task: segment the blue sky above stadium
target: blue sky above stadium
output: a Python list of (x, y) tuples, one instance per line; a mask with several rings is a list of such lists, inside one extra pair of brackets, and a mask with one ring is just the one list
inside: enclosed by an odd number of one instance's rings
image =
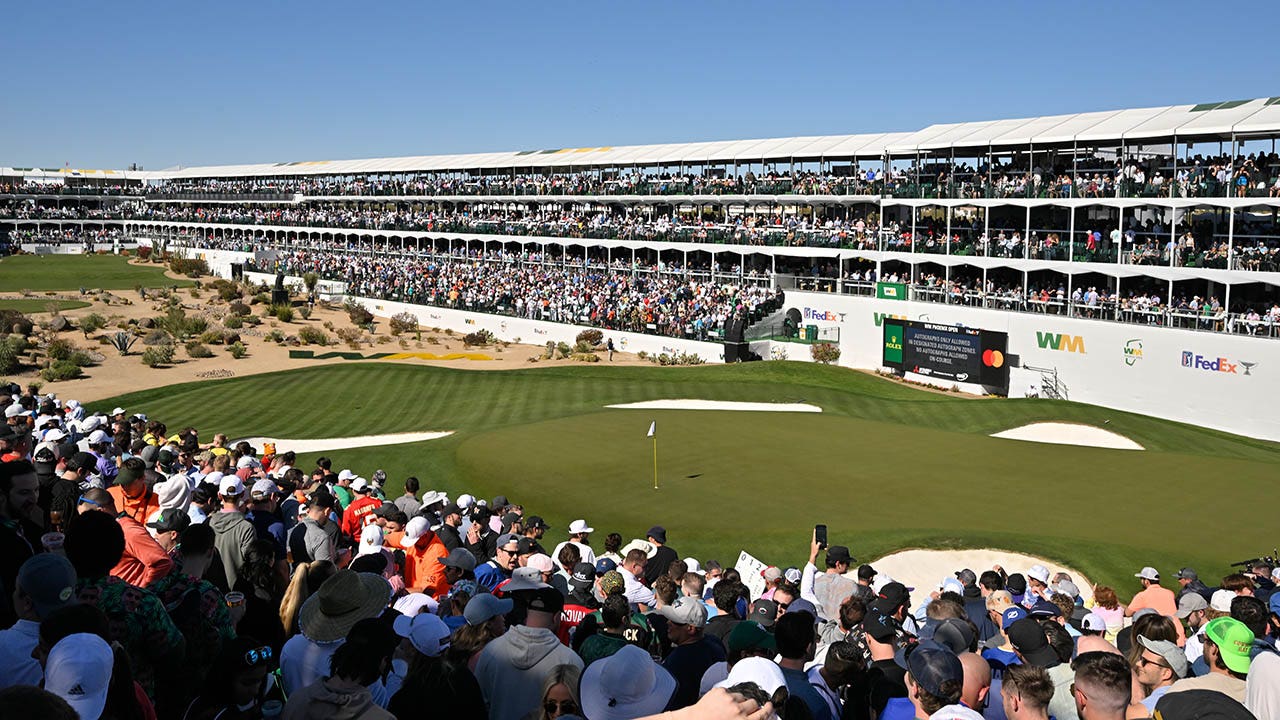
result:
[(5, 99), (0, 118), (0, 166), (115, 168), (333, 159), (919, 129), (927, 124), (1279, 95), (1272, 43), (1250, 29), (1272, 27), (1280, 14), (1275, 2), (1243, 2), (1226, 6), (1188, 2), (974, 3), (724, 2), (386, 3), (314, 2), (126, 3), (19, 3), (9, 8), (0, 84)]

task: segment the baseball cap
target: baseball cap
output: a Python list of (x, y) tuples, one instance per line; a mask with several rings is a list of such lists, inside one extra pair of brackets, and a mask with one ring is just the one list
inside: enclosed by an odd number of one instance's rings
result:
[(870, 608), (864, 618), (863, 627), (866, 634), (878, 642), (886, 644), (893, 642), (897, 636), (899, 625), (897, 621), (889, 615)]
[(802, 574), (798, 568), (793, 567), (789, 567), (782, 573), (787, 582), (797, 585), (801, 584)]
[(666, 544), (666, 531), (664, 527), (660, 526), (652, 526), (647, 532), (645, 537), (650, 538), (661, 544)]
[(1025, 595), (1027, 588), (1027, 582), (1025, 576), (1019, 573), (1010, 574), (1006, 581), (1006, 587), (1010, 594), (1015, 597), (1016, 602), (1020, 596)]
[(701, 627), (707, 623), (707, 609), (704, 603), (694, 598), (685, 596), (679, 598), (671, 605), (660, 608), (659, 613), (672, 622), (679, 624)]
[(888, 605), (895, 609), (909, 603), (909, 592), (905, 585), (899, 582), (894, 581), (888, 583), (881, 588), (878, 594), (881, 599), (887, 601)]
[(149, 445), (142, 449), (138, 456), (143, 461), (146, 468), (150, 469), (154, 468), (159, 451), (159, 446)]
[(440, 515), (442, 519), (452, 514), (462, 515), (462, 510), (456, 503), (447, 503), (441, 508)]
[(168, 508), (160, 511), (146, 526), (160, 532), (176, 531), (180, 533), (186, 530), (190, 524), (190, 516), (179, 509)]
[(1184, 567), (1177, 572), (1176, 577), (1177, 579), (1198, 580), (1198, 573), (1193, 569), (1189, 567)]
[(864, 564), (859, 566), (857, 573), (859, 579), (866, 580), (870, 580), (878, 574), (874, 567), (868, 564)]
[(448, 555), (439, 561), (444, 566), (470, 571), (474, 570), (477, 565), (477, 560), (473, 553), (465, 548), (457, 547), (450, 551)]
[(1223, 589), (1219, 589), (1214, 591), (1210, 599), (1209, 604), (1212, 609), (1219, 612), (1230, 613), (1231, 609), (1231, 602), (1235, 597), (1235, 593), (1229, 590)]
[(1280, 615), (1280, 592), (1273, 592), (1269, 598), (1269, 611), (1273, 614)]
[(118, 415), (122, 415), (126, 414), (126, 410), (118, 406), (111, 411), (110, 415), (113, 417)]
[(225, 496), (237, 496), (242, 495), (245, 491), (244, 485), (238, 476), (234, 475), (227, 475), (222, 478), (219, 485), (219, 494)]
[(347, 480), (351, 480), (357, 477), (355, 473), (348, 469), (342, 469), (338, 474), (338, 481)]
[(1056, 584), (1055, 591), (1067, 595), (1073, 599), (1079, 596), (1080, 592), (1078, 587), (1072, 580), (1063, 580)]
[(591, 533), (595, 530), (588, 525), (584, 519), (577, 519), (570, 523), (568, 531), (570, 535)]
[(1186, 690), (1174, 693), (1166, 693), (1160, 697), (1155, 708), (1155, 716), (1161, 720), (1258, 720), (1246, 707), (1224, 693), (1214, 690)]
[(802, 598), (798, 598), (789, 603), (785, 613), (789, 614), (801, 612), (807, 612), (816, 620), (818, 615), (816, 606), (808, 600)]
[(781, 578), (782, 576), (782, 570), (775, 566), (770, 566), (761, 571), (762, 577), (766, 583), (771, 583)]
[(17, 586), (34, 602), (36, 614), (42, 619), (57, 609), (76, 602), (75, 586), (77, 582), (77, 575), (71, 563), (62, 555), (51, 553), (42, 553), (31, 557), (22, 563), (17, 575)]
[[(550, 528), (542, 517), (534, 515), (524, 521), (524, 527), (527, 529), (538, 529), (545, 530)], [(455, 505), (447, 505), (445, 511), (442, 511), (442, 514), (449, 514), (449, 509), (459, 507)], [(452, 511), (460, 513), (460, 508)]]
[(599, 589), (606, 597), (614, 592), (620, 591), (625, 587), (625, 583), (621, 573), (616, 570), (612, 570), (600, 575), (599, 576)]
[(774, 637), (765, 627), (751, 619), (735, 624), (728, 635), (726, 644), (730, 654), (752, 648), (761, 648), (769, 650), (776, 650), (776, 642)]
[(71, 470), (90, 469), (95, 469), (97, 460), (93, 454), (86, 452), (77, 452), (67, 460), (66, 467)]
[(1154, 568), (1150, 566), (1145, 566), (1140, 572), (1135, 574), (1135, 577), (1145, 579), (1152, 581), (1158, 581), (1160, 578), (1158, 571)]
[(384, 536), (382, 528), (375, 524), (371, 524), (364, 527), (360, 532), (357, 555), (363, 555), (382, 552), (384, 544)]
[(522, 593), (519, 598), (527, 610), (558, 614), (564, 609), (564, 597), (559, 590), (551, 586), (543, 585), (541, 588)]
[(394, 628), (397, 634), (408, 639), (417, 651), (429, 657), (438, 657), (450, 648), (451, 631), (442, 619), (432, 613), (421, 613), (410, 617), (402, 615), (394, 620)]
[(244, 455), (237, 460), (236, 465), (237, 470), (245, 469), (249, 469), (261, 467), (261, 462), (251, 455)]
[(89, 445), (96, 445), (109, 443), (111, 440), (109, 435), (105, 431), (98, 429), (89, 434), (88, 441)]
[(690, 557), (683, 560), (687, 572), (693, 573), (698, 575), (705, 576), (705, 571), (697, 559)]
[(536, 553), (529, 556), (526, 562), (526, 566), (537, 569), (541, 573), (549, 573), (554, 572), (554, 564), (549, 556), (541, 553)]
[(972, 570), (967, 568), (955, 573), (955, 577), (965, 586), (971, 586), (976, 584), (978, 579), (976, 573)]
[(119, 467), (115, 480), (115, 484), (120, 485), (127, 485), (134, 482), (142, 477), (142, 473), (134, 470), (127, 463)]
[(1049, 645), (1044, 632), (1037, 621), (1028, 617), (1013, 622), (1008, 628), (1006, 632), (1012, 645), (1029, 664), (1049, 668), (1059, 665), (1060, 661), (1056, 651)]
[(936, 696), (945, 696), (942, 685), (948, 682), (963, 682), (964, 674), (963, 666), (957, 655), (949, 648), (934, 642), (926, 640), (900, 649), (895, 654), (894, 660), (901, 667), (907, 670), (918, 685), (927, 692)]
[(939, 586), (939, 590), (942, 592), (952, 592), (963, 595), (964, 587), (960, 580), (953, 577), (948, 577), (943, 579)]
[(749, 613), (747, 619), (765, 628), (770, 628), (774, 625), (778, 612), (778, 604), (773, 600), (761, 598), (753, 602)]
[(351, 491), (364, 494), (369, 492), (370, 487), (367, 479), (360, 477), (356, 477), (352, 482), (350, 486)]
[(400, 540), (401, 548), (413, 548), (416, 544), (430, 529), (428, 520), (420, 515), (411, 519), (405, 528), (403, 536)]
[(1139, 635), (1138, 642), (1147, 649), (1160, 655), (1168, 664), (1177, 678), (1183, 678), (1187, 676), (1188, 662), (1184, 651), (1174, 643), (1166, 640), (1155, 640)]
[[(1179, 597), (1177, 610), (1176, 614), (1179, 619), (1185, 619), (1192, 613), (1199, 610), (1203, 610), (1209, 607), (1208, 603), (1199, 593), (1193, 592), (1184, 593), (1180, 599)], [(1272, 594), (1272, 598), (1280, 598), (1280, 593)]]
[(513, 533), (508, 533), (499, 537), (495, 546), (496, 549), (504, 549), (513, 552), (518, 552), (521, 536)]
[(617, 566), (616, 562), (610, 558), (598, 558), (594, 566), (596, 575), (598, 576), (603, 575), (608, 572), (616, 570)]
[(111, 646), (98, 635), (86, 633), (76, 633), (62, 638), (49, 652), (45, 666), (44, 689), (65, 699), (81, 718), (99, 718), (105, 708), (112, 672), (114, 658)]
[(1057, 605), (1050, 601), (1040, 597), (1029, 610), (1029, 616), (1037, 618), (1046, 618), (1061, 617), (1061, 610)]
[(1222, 659), (1229, 669), (1242, 674), (1248, 672), (1250, 664), (1250, 652), (1255, 639), (1254, 633), (1244, 623), (1231, 617), (1221, 617), (1210, 621), (1204, 626), (1203, 634), (1218, 646)]
[(1022, 607), (1018, 605), (1014, 605), (1004, 610), (1001, 615), (1001, 629), (1007, 631), (1012, 624), (1017, 621), (1028, 617), (1027, 611)]
[(1081, 621), (1081, 629), (1085, 631), (1094, 632), (1106, 632), (1107, 628), (1105, 620), (1102, 616), (1095, 612), (1090, 612), (1083, 617)]
[(568, 585), (573, 589), (578, 590), (583, 590), (589, 588), (593, 585), (596, 575), (595, 566), (590, 563), (580, 562), (575, 567), (568, 581)]
[(840, 562), (848, 564), (854, 561), (847, 546), (834, 545), (827, 547), (827, 563), (836, 563)]
[(464, 610), (464, 616), (468, 624), (472, 626), (478, 626), (498, 615), (505, 615), (513, 610), (514, 604), (511, 599), (501, 599), (486, 593), (482, 593), (470, 598)]
[(274, 481), (266, 478), (261, 478), (252, 485), (250, 492), (252, 497), (256, 499), (264, 499), (278, 493), (279, 489)]
[(934, 630), (933, 640), (949, 649), (957, 655), (970, 650), (974, 645), (977, 639), (976, 634), (971, 623), (955, 618), (947, 618), (940, 622)]
[(25, 412), (23, 407), (16, 402), (5, 407), (5, 418), (10, 419), (21, 415)]

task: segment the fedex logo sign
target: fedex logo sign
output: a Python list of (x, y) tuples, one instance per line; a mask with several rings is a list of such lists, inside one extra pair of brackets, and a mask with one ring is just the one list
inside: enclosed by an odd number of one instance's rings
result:
[(803, 319), (836, 322), (844, 321), (845, 313), (838, 313), (830, 311), (805, 307), (803, 311)]
[(1202, 355), (1196, 354), (1191, 351), (1183, 351), (1181, 365), (1185, 367), (1200, 370), (1224, 373), (1239, 374), (1239, 368), (1244, 367), (1244, 375), (1251, 375), (1250, 370), (1257, 364), (1241, 361), (1233, 362), (1225, 358), (1220, 357), (1214, 358), (1208, 358)]

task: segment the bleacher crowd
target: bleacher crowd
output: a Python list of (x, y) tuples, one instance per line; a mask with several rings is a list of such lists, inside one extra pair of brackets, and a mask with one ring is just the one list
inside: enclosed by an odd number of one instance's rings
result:
[(392, 497), (383, 471), (335, 468), (325, 457), (304, 468), (289, 448), (236, 443), (124, 410), (91, 414), (77, 401), (0, 388), (0, 616), (0, 717), (94, 720), (124, 718), (447, 718), (624, 720), (628, 718), (817, 720), (1223, 718), (1280, 718), (1280, 570), (1265, 558), (1208, 586), (1194, 569), (1135, 568), (1133, 588), (1079, 587), (1069, 575), (1044, 568), (957, 568), (932, 587), (911, 588), (857, 561), (843, 545), (794, 548), (795, 565), (748, 572), (677, 553), (681, 528), (655, 525), (624, 543), (624, 533), (596, 531), (585, 518), (555, 528), (515, 499), (449, 495), (409, 477)]

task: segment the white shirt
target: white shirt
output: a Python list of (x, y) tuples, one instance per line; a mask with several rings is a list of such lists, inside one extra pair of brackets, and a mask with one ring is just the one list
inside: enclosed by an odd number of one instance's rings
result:
[[(572, 544), (578, 548), (581, 557), (579, 561), (594, 565), (596, 561), (596, 556), (593, 550), (587, 545), (574, 541), (563, 541), (556, 546), (551, 557), (553, 561), (558, 567), (560, 563), (559, 559), (560, 553), (565, 545)], [(567, 569), (572, 573), (572, 568)]]
[(1246, 683), (1246, 706), (1257, 718), (1280, 718), (1280, 655), (1269, 651), (1262, 651), (1252, 660)]
[(13, 626), (0, 632), (0, 689), (16, 685), (38, 686), (43, 679), (43, 672), (39, 663), (31, 657), (31, 653), (38, 643), (39, 622), (29, 620), (19, 619)]
[(652, 590), (640, 583), (633, 574), (620, 565), (618, 569), (624, 580), (624, 595), (630, 604), (643, 604), (651, 607), (655, 605), (656, 598)]
[[(281, 669), (282, 685), (287, 695), (313, 684), (321, 679), (330, 675), (330, 659), (334, 652), (345, 642), (345, 638), (334, 642), (321, 644), (311, 641), (302, 634), (298, 634), (289, 639), (281, 650), (279, 664)], [(383, 708), (388, 705), (391, 697), (404, 680), (393, 671), (384, 682), (381, 678), (368, 686), (375, 704)]]

